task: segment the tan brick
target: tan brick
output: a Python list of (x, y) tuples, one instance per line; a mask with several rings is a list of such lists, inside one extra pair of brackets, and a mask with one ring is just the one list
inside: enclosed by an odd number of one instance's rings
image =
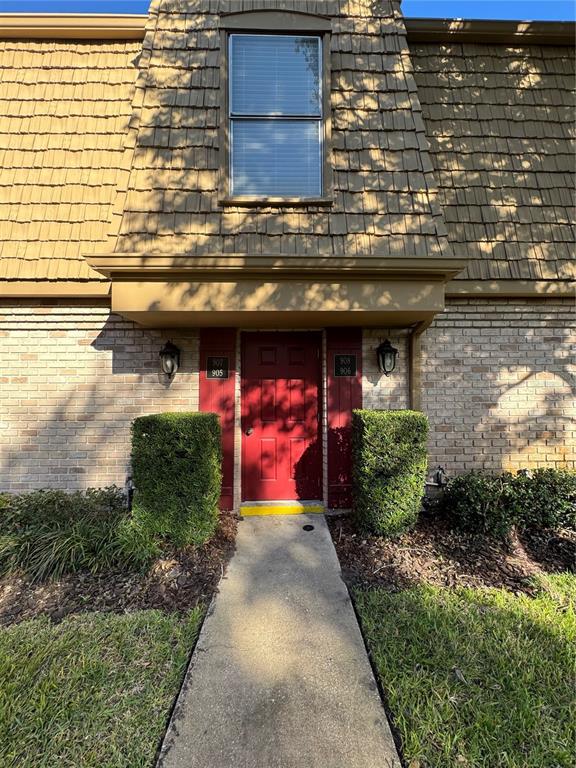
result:
[[(0, 489), (17, 492), (42, 487), (73, 489), (125, 483), (130, 451), (130, 423), (135, 416), (160, 410), (198, 410), (198, 344), (195, 330), (171, 331), (170, 337), (183, 351), (183, 369), (168, 390), (158, 374), (158, 352), (165, 340), (160, 332), (140, 328), (102, 307), (30, 306), (17, 304), (3, 309), (1, 324), (4, 335), (0, 347), (0, 369), (5, 373), (0, 380)], [(84, 344), (86, 332), (78, 329), (83, 325), (92, 327), (91, 337), (97, 344)], [(21, 363), (13, 360), (11, 342), (17, 337)], [(19, 370), (24, 363), (26, 376)]]

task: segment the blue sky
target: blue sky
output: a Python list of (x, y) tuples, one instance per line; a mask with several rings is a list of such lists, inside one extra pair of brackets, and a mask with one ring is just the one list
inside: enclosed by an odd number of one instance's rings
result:
[[(406, 16), (439, 17), (460, 17), (467, 18), (572, 20), (576, 19), (576, 2), (572, 0), (403, 0), (403, 9)], [(12, 12), (119, 13), (146, 13), (150, 0), (0, 0), (0, 12)]]

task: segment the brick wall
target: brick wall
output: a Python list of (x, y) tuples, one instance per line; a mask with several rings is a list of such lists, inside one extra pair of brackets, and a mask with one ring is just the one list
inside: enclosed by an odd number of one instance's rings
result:
[[(159, 371), (158, 353), (167, 335), (157, 331), (143, 329), (113, 314), (102, 304), (75, 302), (68, 306), (45, 303), (12, 305), (0, 304), (0, 490), (18, 491), (42, 487), (79, 488), (125, 482), (128, 467), (130, 422), (138, 415), (167, 410), (198, 410), (198, 334), (192, 329), (175, 331), (169, 336), (183, 350), (182, 369), (170, 384)], [(475, 468), (499, 470), (541, 465), (576, 466), (576, 339), (573, 301), (453, 301), (423, 336), (423, 408), (431, 420), (430, 465), (443, 464), (449, 473)], [(365, 329), (363, 336), (363, 401), (366, 408), (408, 408), (408, 352), (406, 331)], [(400, 350), (396, 371), (388, 378), (377, 370), (375, 348), (386, 337)]]
[(474, 468), (498, 471), (540, 466), (576, 467), (576, 317), (573, 300), (544, 301), (536, 300), (493, 301), (459, 300), (449, 302), (446, 310), (424, 334), (422, 367), (423, 397), (422, 404), (431, 421), (430, 465), (442, 464), (450, 474)]
[(182, 369), (171, 383), (159, 371), (159, 353), (166, 336), (157, 331), (142, 329), (118, 316), (111, 315), (107, 307), (77, 303), (67, 307), (39, 303), (33, 306), (10, 306), (4, 303), (0, 306), (0, 490), (13, 492), (43, 487), (74, 489), (111, 484), (125, 485), (130, 447), (129, 427), (132, 419), (143, 414), (169, 410), (198, 410), (198, 348), (196, 331), (177, 331), (169, 337), (182, 349)]
[[(363, 407), (367, 409), (401, 409), (409, 407), (408, 375), (408, 355), (407, 332), (394, 329), (365, 329), (363, 333), (363, 372), (362, 383)], [(395, 371), (389, 376), (381, 373), (377, 365), (376, 349), (385, 339), (389, 339), (392, 345), (398, 349), (398, 354)]]

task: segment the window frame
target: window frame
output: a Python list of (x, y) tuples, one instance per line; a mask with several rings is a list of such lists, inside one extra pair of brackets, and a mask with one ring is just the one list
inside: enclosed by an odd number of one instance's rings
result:
[[(220, 87), (221, 91), (219, 144), (220, 148), (219, 189), (219, 204), (223, 206), (246, 207), (312, 206), (333, 205), (333, 184), (331, 155), (330, 44), (331, 22), (327, 17), (278, 10), (257, 12), (235, 13), (222, 16), (220, 22)], [(313, 197), (295, 196), (240, 196), (231, 194), (231, 131), (229, 67), (231, 38), (232, 34), (253, 34), (293, 36), (299, 35), (319, 38), (321, 47), (320, 66), (320, 84), (322, 92), (320, 126), (320, 154), (321, 194)]]

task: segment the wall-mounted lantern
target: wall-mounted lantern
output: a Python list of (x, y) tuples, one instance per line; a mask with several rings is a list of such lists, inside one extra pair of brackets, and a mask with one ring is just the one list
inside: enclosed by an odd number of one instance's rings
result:
[(446, 472), (442, 466), (438, 466), (436, 470), (434, 471), (433, 476), (433, 481), (436, 486), (443, 488), (447, 486), (448, 482), (448, 478)]
[(379, 345), (376, 351), (379, 370), (387, 376), (389, 376), (395, 368), (398, 350), (392, 346), (388, 339)]
[(161, 350), (159, 354), (162, 372), (170, 378), (172, 378), (178, 370), (180, 365), (180, 349), (169, 341), (168, 341)]

